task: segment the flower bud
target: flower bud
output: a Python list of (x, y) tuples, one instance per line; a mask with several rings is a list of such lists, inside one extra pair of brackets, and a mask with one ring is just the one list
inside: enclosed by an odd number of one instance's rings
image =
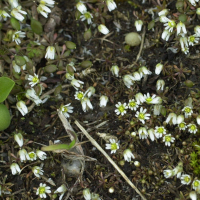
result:
[(17, 133), (19, 134), (15, 134), (14, 137), (15, 140), (21, 148), (23, 145), (23, 137), (21, 133)]

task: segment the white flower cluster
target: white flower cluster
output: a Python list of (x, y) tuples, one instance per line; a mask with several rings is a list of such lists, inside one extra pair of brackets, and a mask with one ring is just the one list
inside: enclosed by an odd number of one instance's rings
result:
[(87, 188), (83, 190), (83, 195), (85, 200), (101, 200), (101, 199), (98, 194), (94, 193), (91, 193), (89, 189), (90, 188)]

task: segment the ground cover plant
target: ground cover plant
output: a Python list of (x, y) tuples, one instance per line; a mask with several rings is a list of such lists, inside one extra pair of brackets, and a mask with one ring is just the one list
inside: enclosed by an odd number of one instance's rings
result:
[(115, 200), (119, 199), (132, 200), (140, 199), (193, 200), (200, 198), (200, 128), (200, 85), (199, 81), (200, 77), (199, 63), (200, 59), (199, 45), (200, 41), (200, 0), (84, 0), (80, 1), (48, 0), (0, 0), (0, 148), (0, 199), (58, 199)]

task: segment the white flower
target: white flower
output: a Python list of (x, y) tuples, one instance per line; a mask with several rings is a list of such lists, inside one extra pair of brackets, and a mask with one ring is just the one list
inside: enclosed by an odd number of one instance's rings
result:
[(115, 0), (106, 0), (106, 2), (108, 9), (110, 12), (116, 8), (117, 6), (115, 2), (113, 1)]
[(25, 95), (26, 95), (27, 98), (35, 102), (36, 105), (40, 104), (41, 102), (42, 104), (42, 101), (36, 94), (35, 90), (32, 88), (27, 90)]
[(18, 5), (18, 0), (8, 0), (9, 4), (10, 4), (12, 9), (18, 7), (19, 3)]
[(24, 38), (26, 33), (24, 32), (19, 31), (15, 31), (12, 37), (12, 41), (16, 41), (15, 42), (18, 46), (21, 42), (20, 38)]
[(91, 13), (89, 12), (84, 12), (80, 17), (82, 22), (83, 21), (87, 20), (87, 23), (90, 24), (92, 23), (92, 19), (93, 17)]
[(163, 64), (159, 63), (158, 63), (155, 68), (155, 74), (159, 75), (161, 72), (163, 68)]
[(191, 107), (190, 106), (186, 106), (181, 110), (185, 113), (185, 117), (188, 118), (188, 116), (191, 116), (193, 112)]
[(176, 24), (174, 20), (169, 20), (168, 22), (164, 24), (166, 30), (169, 30), (169, 32), (173, 32), (173, 28), (177, 27), (176, 26)]
[(139, 72), (137, 72), (137, 71), (133, 73), (133, 78), (134, 76), (135, 81), (140, 81), (142, 77)]
[(128, 107), (129, 109), (134, 110), (136, 111), (139, 105), (139, 103), (133, 99), (131, 99), (130, 101), (129, 99)]
[(21, 69), (25, 70), (26, 68), (26, 64), (22, 66), (21, 67), (16, 64), (15, 60), (13, 60), (12, 63), (13, 68), (15, 72), (20, 73)]
[(135, 26), (137, 31), (141, 31), (143, 23), (143, 21), (141, 20), (136, 20), (135, 22)]
[(188, 37), (188, 42), (190, 46), (194, 46), (194, 44), (199, 42), (199, 37), (198, 39), (196, 34), (194, 35), (192, 35)]
[(93, 107), (89, 99), (90, 98), (84, 97), (81, 101), (83, 111), (85, 112), (89, 109), (93, 110)]
[(31, 161), (33, 161), (37, 159), (36, 153), (32, 151), (33, 152), (29, 152), (28, 154)]
[(38, 13), (39, 13), (45, 17), (46, 18), (47, 18), (49, 13), (51, 13), (51, 11), (47, 6), (43, 4), (39, 4), (39, 6), (37, 8)]
[(40, 178), (41, 176), (39, 175), (43, 175), (43, 171), (44, 172), (41, 167), (37, 166), (34, 166), (32, 169), (32, 171), (36, 177)]
[(106, 144), (106, 147), (104, 148), (112, 150), (111, 151), (111, 155), (113, 153), (117, 153), (115, 152), (119, 149), (119, 145), (118, 142), (115, 141), (115, 139), (109, 139), (110, 143), (111, 144)]
[(166, 23), (170, 21), (165, 15), (161, 15), (159, 18), (160, 22), (162, 23)]
[(10, 166), (10, 168), (12, 172), (13, 175), (16, 175), (18, 172), (20, 175), (21, 171), (19, 165), (16, 163), (12, 163)]
[(19, 155), (21, 163), (22, 162), (27, 161), (25, 160), (30, 160), (29, 156), (26, 150), (25, 149), (21, 149), (21, 151), (20, 149), (18, 153)]
[(91, 194), (89, 189), (87, 188), (83, 190), (83, 195), (85, 199), (86, 200), (91, 200)]
[(28, 113), (28, 109), (24, 101), (19, 101), (19, 103), (18, 101), (16, 105), (17, 107), (17, 108), (21, 113), (23, 116), (27, 114)]
[(113, 65), (115, 66), (112, 66), (110, 70), (114, 76), (115, 75), (117, 78), (119, 75), (119, 67), (117, 65)]
[(172, 170), (164, 170), (163, 173), (165, 178), (170, 178), (174, 176), (174, 171)]
[(142, 93), (137, 93), (135, 96), (135, 98), (139, 105), (140, 102), (141, 103), (145, 102), (145, 98)]
[(148, 132), (148, 134), (151, 140), (154, 141), (155, 137), (154, 138), (155, 133), (153, 129), (149, 129)]
[(154, 105), (154, 115), (160, 115), (161, 110), (162, 106), (163, 105), (156, 104), (158, 105)]
[(180, 38), (181, 49), (185, 49), (183, 48), (188, 47), (187, 37), (180, 37)]
[(194, 31), (197, 37), (200, 37), (200, 26), (198, 24), (196, 27), (195, 25)]
[(165, 16), (169, 13), (168, 9), (164, 9), (158, 13), (158, 16)]
[(138, 131), (139, 135), (139, 138), (142, 139), (147, 139), (148, 135), (148, 133), (145, 127), (140, 127)]
[(71, 103), (69, 103), (69, 104), (61, 106), (60, 109), (60, 110), (66, 118), (69, 118), (70, 117), (68, 113), (73, 113), (73, 107), (69, 105), (71, 105)]
[(117, 102), (119, 103), (115, 105), (117, 109), (115, 109), (116, 114), (119, 115), (121, 114), (123, 116), (125, 113), (126, 115), (126, 109), (128, 109), (128, 105), (127, 107), (126, 103), (121, 104), (121, 102)]
[(198, 125), (200, 125), (200, 115), (198, 115), (196, 119)]
[(197, 6), (196, 5), (195, 1), (198, 2), (199, 0), (189, 0), (189, 1), (193, 6)]
[(156, 126), (155, 129), (155, 134), (156, 138), (160, 138), (164, 135), (166, 134), (166, 129), (162, 126), (158, 126), (160, 127)]
[(46, 5), (50, 7), (53, 7), (55, 3), (55, 1), (51, 0), (40, 0), (40, 4)]
[(106, 35), (107, 33), (108, 35), (109, 31), (105, 25), (102, 24), (98, 26), (99, 33), (100, 31), (101, 33)]
[(160, 79), (158, 80), (157, 81), (156, 86), (157, 90), (159, 90), (163, 91), (164, 90), (165, 82), (165, 81)]
[(124, 75), (123, 78), (124, 84), (129, 88), (131, 88), (129, 87), (133, 85), (133, 81), (135, 81), (135, 79), (132, 75), (128, 74), (126, 75)]
[(199, 190), (200, 186), (200, 181), (198, 180), (194, 180), (192, 184), (192, 188), (195, 190)]
[(80, 91), (76, 91), (75, 96), (74, 94), (75, 98), (75, 99), (80, 100), (82, 100), (84, 97), (84, 93)]
[(27, 12), (21, 10), (21, 6), (18, 6), (12, 9), (14, 10), (11, 11), (11, 15), (17, 19), (17, 20), (22, 21), (24, 20), (24, 16), (21, 14), (27, 14)]
[(100, 98), (100, 107), (106, 107), (108, 101), (108, 97), (104, 95), (103, 94)]
[(171, 35), (170, 31), (165, 29), (162, 34), (161, 38), (166, 41), (168, 41)]
[(61, 200), (64, 195), (64, 194), (67, 190), (67, 188), (65, 184), (63, 184), (58, 188), (57, 189), (54, 193), (61, 193), (60, 198), (59, 196), (59, 200)]
[(17, 143), (18, 143), (19, 147), (22, 147), (23, 145), (23, 137), (21, 133), (18, 133), (14, 135), (14, 138)]
[(134, 161), (134, 165), (137, 167), (140, 167), (140, 162), (138, 161)]
[(48, 59), (54, 59), (55, 55), (55, 47), (53, 46), (48, 46), (46, 50), (46, 53), (45, 58)]
[(92, 86), (90, 86), (85, 93), (84, 96), (87, 95), (88, 99), (89, 98), (95, 94), (95, 88)]
[(140, 67), (138, 71), (139, 71), (141, 77), (143, 77), (145, 75), (151, 75), (152, 73), (152, 72), (148, 70), (145, 66), (141, 67)]
[(78, 2), (76, 5), (76, 7), (79, 11), (80, 12), (83, 14), (83, 13), (87, 11), (87, 10), (86, 6), (81, 2)]
[(173, 143), (175, 139), (175, 138), (170, 135), (172, 134), (166, 134), (168, 135), (164, 135), (163, 139), (163, 143), (164, 141), (166, 146), (171, 146), (171, 143)]
[(141, 107), (139, 112), (138, 110), (135, 115), (143, 124), (145, 124), (145, 120), (151, 119), (150, 118), (150, 114), (146, 113), (147, 109), (143, 109), (143, 107)]
[(181, 34), (179, 33), (187, 34), (187, 30), (186, 29), (185, 24), (180, 21), (177, 25), (177, 35)]
[(91, 199), (94, 200), (101, 200), (101, 198), (99, 198), (99, 194), (93, 193), (91, 195)]
[(166, 121), (166, 123), (169, 123), (170, 121), (175, 125), (177, 122), (177, 115), (174, 113), (170, 113), (167, 118)]
[(130, 162), (131, 162), (131, 158), (135, 159), (135, 158), (130, 149), (126, 149), (126, 151), (125, 149), (123, 153), (124, 159), (125, 161)]
[(182, 122), (178, 124), (179, 130), (185, 130), (187, 127), (186, 123), (184, 122)]
[(191, 176), (186, 174), (184, 175), (182, 175), (181, 178), (181, 183), (185, 185), (189, 185), (191, 182)]
[(183, 122), (184, 120), (184, 116), (183, 115), (179, 115), (177, 118), (177, 124), (179, 124)]
[(34, 86), (38, 83), (39, 83), (39, 81), (38, 74), (37, 76), (34, 72), (34, 76), (30, 75), (28, 75), (28, 80), (32, 82), (29, 82), (29, 86), (30, 84), (32, 88)]
[(191, 191), (189, 194), (190, 199), (193, 200), (197, 200), (197, 195), (195, 191)]
[(186, 54), (190, 53), (189, 52), (189, 48), (187, 47), (183, 47), (185, 48), (181, 48), (181, 51)]
[(83, 84), (85, 83), (81, 81), (76, 79), (74, 79), (71, 81), (71, 85), (77, 90), (79, 89), (77, 88), (82, 88), (82, 84)]
[(191, 133), (197, 134), (196, 133), (198, 130), (196, 125), (191, 123), (187, 125), (188, 131)]
[(46, 153), (40, 150), (36, 150), (36, 155), (40, 158), (38, 159), (45, 160), (47, 158), (46, 155)]
[(153, 101), (156, 97), (155, 93), (152, 97), (151, 97), (149, 93), (148, 93), (145, 95), (144, 96), (146, 103), (150, 104), (154, 104), (152, 103)]
[(177, 166), (175, 166), (177, 167), (173, 169), (174, 173), (174, 175), (177, 175), (177, 178), (180, 178), (181, 176), (182, 171), (183, 173), (183, 163), (181, 162), (179, 162)]
[(5, 21), (8, 19), (6, 18), (11, 16), (5, 11), (3, 10), (0, 10), (0, 21), (3, 19)]
[(51, 193), (50, 187), (49, 186), (45, 186), (47, 185), (45, 184), (40, 183), (40, 185), (36, 192), (36, 195), (39, 195), (41, 199), (42, 198), (46, 198), (47, 197), (46, 193)]

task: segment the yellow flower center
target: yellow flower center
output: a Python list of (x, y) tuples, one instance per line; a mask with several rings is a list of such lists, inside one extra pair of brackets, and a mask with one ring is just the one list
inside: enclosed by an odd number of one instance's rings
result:
[(165, 136), (165, 140), (166, 142), (170, 142), (171, 140), (171, 136)]
[(63, 106), (63, 112), (67, 112), (68, 110), (69, 109), (65, 106)]
[(119, 112), (122, 113), (123, 113), (125, 109), (123, 105), (120, 105), (118, 108)]
[(39, 190), (39, 194), (44, 194), (45, 192), (45, 187), (40, 187)]
[(116, 143), (112, 143), (111, 146), (111, 150), (117, 150), (117, 144)]
[(36, 77), (33, 77), (32, 82), (34, 83), (36, 83), (40, 80)]
[(133, 101), (129, 103), (130, 108), (131, 107), (135, 107), (136, 106), (136, 102)]
[(34, 158), (35, 156), (36, 155), (32, 152), (33, 153), (29, 153), (29, 157), (31, 158)]
[(78, 93), (77, 97), (78, 99), (82, 99), (83, 98), (83, 94), (82, 93)]
[(164, 132), (164, 128), (160, 127), (157, 129), (158, 134), (159, 133), (163, 133)]
[(168, 22), (168, 26), (173, 28), (174, 27), (176, 26), (176, 23), (172, 20)]
[(149, 103), (153, 100), (150, 96), (149, 98), (146, 99), (146, 102)]
[(191, 125), (190, 128), (192, 131), (196, 130), (196, 126), (195, 125)]
[(140, 113), (138, 117), (138, 118), (143, 120), (144, 118), (145, 120), (145, 114), (144, 113)]
[(195, 37), (194, 36), (190, 36), (189, 38), (190, 42), (194, 42), (195, 41)]
[(86, 19), (90, 19), (91, 17), (90, 13), (89, 12), (85, 12), (87, 13), (84, 13), (84, 15)]
[(195, 187), (198, 187), (199, 186), (199, 182), (197, 181), (195, 181), (194, 184)]
[(186, 113), (190, 113), (191, 112), (191, 108), (187, 107), (186, 106), (185, 111)]
[(185, 178), (184, 176), (184, 181), (188, 183), (190, 180), (190, 179), (187, 175)]

